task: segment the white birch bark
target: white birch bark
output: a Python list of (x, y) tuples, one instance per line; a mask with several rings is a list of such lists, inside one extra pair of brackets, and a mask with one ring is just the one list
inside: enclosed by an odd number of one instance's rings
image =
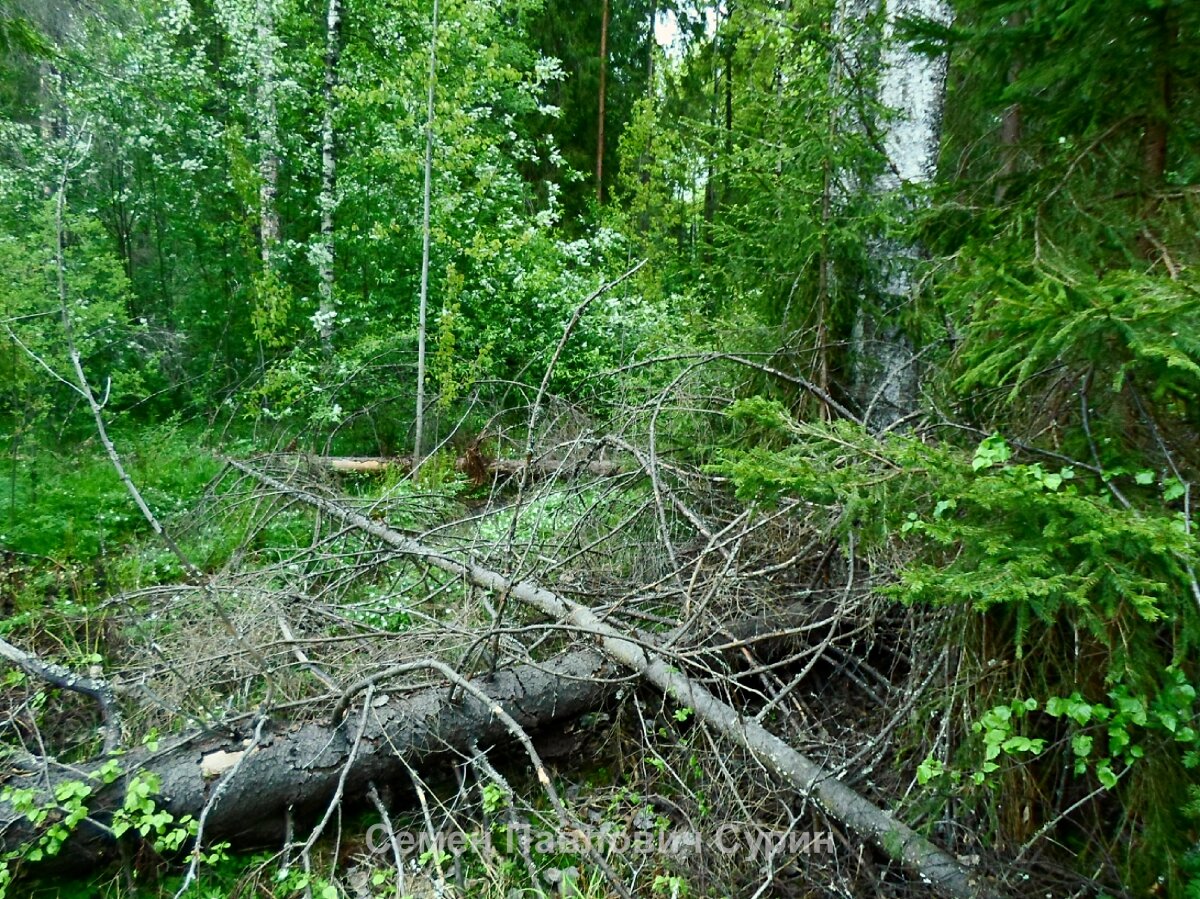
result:
[(334, 213), (336, 205), (336, 152), (334, 122), (341, 42), (341, 0), (328, 0), (326, 24), (326, 48), (323, 93), (322, 142), (322, 180), (318, 202), (321, 217), (319, 239), (312, 253), (318, 273), (319, 305), (316, 321), (318, 333), (326, 352), (330, 351), (336, 312), (334, 295), (335, 279)]
[[(878, 66), (877, 99), (892, 113), (882, 122), (857, 124), (878, 137), (886, 159), (884, 171), (869, 185), (852, 185), (850, 189), (865, 189), (881, 195), (898, 192), (906, 186), (928, 184), (936, 174), (947, 67), (947, 58), (919, 55), (897, 37), (897, 23), (904, 18), (923, 18), (949, 25), (953, 12), (947, 0), (841, 0), (835, 14), (834, 31), (847, 40), (842, 76), (854, 76), (873, 63)], [(870, 242), (870, 254), (879, 274), (878, 284), (870, 285), (881, 309), (879, 317), (868, 313), (865, 302), (859, 306), (852, 341), (856, 360), (855, 393), (864, 407), (864, 419), (873, 430), (886, 430), (916, 408), (919, 385), (916, 360), (911, 340), (897, 321), (898, 314), (911, 301), (915, 288), (912, 278), (922, 249), (914, 244), (876, 236)], [(870, 37), (854, 27), (881, 9), (880, 51), (877, 63), (868, 56)]]
[(277, 74), (275, 20), (276, 12), (274, 0), (261, 0), (257, 5), (256, 30), (257, 75), (256, 107), (259, 144), (259, 184), (261, 256), (264, 276), (274, 272), (276, 251), (280, 236), (280, 225), (277, 208), (279, 159), (278, 120), (276, 100), (276, 88)]
[(214, 9), (238, 56), (240, 66), (235, 69), (233, 76), (238, 85), (246, 91), (249, 117), (254, 130), (258, 156), (260, 249), (263, 275), (269, 277), (275, 270), (280, 231), (277, 201), (280, 150), (277, 107), (279, 39), (277, 33), (277, 22), (283, 0), (215, 0)]

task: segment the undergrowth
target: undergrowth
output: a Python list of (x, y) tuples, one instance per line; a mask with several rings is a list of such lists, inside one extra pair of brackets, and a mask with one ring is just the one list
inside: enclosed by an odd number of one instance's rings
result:
[(732, 477), (743, 500), (770, 503), (792, 496), (809, 502), (828, 533), (874, 559), (875, 568), (892, 571), (892, 584), (882, 591), (900, 603), (960, 611), (963, 633), (947, 635), (959, 668), (926, 715), (914, 719), (908, 742), (920, 749), (916, 779), (948, 806), (966, 799), (994, 846), (1024, 852), (1048, 833), (1093, 867), (1113, 865), (1115, 878), (1125, 884), (1169, 883), (1171, 892), (1197, 888), (1189, 878), (1197, 836), (1194, 795), (1200, 758), (1200, 710), (1196, 703), (1196, 647), (1200, 632), (1194, 583), (1200, 552), (1185, 517), (1185, 487), (1175, 476), (1146, 470), (1098, 472), (1053, 452), (1016, 449), (997, 433), (971, 443), (917, 435), (873, 436), (851, 423), (813, 424), (794, 421), (778, 404), (749, 399), (734, 410), (748, 426), (775, 431), (777, 447), (730, 451), (716, 468)]

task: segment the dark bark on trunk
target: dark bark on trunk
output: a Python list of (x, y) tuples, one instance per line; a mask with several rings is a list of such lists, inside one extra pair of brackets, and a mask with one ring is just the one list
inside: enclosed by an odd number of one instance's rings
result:
[[(275, 726), (266, 734), (258, 727), (255, 739), (244, 740), (241, 735), (196, 737), (159, 754), (135, 753), (123, 760), (127, 770), (148, 770), (161, 777), (160, 805), (177, 817), (202, 811), (210, 797), (219, 797), (206, 812), (208, 839), (235, 839), (240, 843), (277, 837), (282, 813), (315, 810), (332, 795), (362, 796), (374, 780), (387, 780), (404, 768), (398, 757), (419, 764), (442, 750), (510, 740), (512, 732), (492, 710), (499, 704), (525, 729), (571, 718), (595, 706), (614, 685), (613, 672), (599, 654), (586, 650), (562, 656), (545, 666), (516, 668), (473, 683), (490, 698), (486, 702), (461, 692), (456, 702), (445, 687), (427, 688), (405, 698), (366, 695), (359, 707), (335, 724), (313, 723)], [(992, 890), (950, 856), (870, 802), (756, 722), (748, 719), (669, 663), (647, 643), (638, 643), (599, 618), (592, 610), (527, 581), (517, 581), (426, 546), (342, 506), (232, 462), (238, 470), (384, 542), (400, 552), (527, 605), (594, 638), (608, 658), (630, 670), (757, 757), (763, 765), (912, 872), (939, 894), (956, 897), (994, 896)], [(103, 830), (85, 823), (66, 847), (72, 861), (95, 861), (111, 843)], [(34, 829), (7, 804), (0, 803), (0, 846), (17, 849), (37, 838)], [(79, 772), (33, 768), (9, 780), (9, 786), (36, 789), (45, 797), (57, 782), (77, 778)], [(123, 790), (115, 784), (91, 799), (92, 815), (100, 820), (121, 802)], [(218, 759), (225, 767), (206, 773)]]
[(813, 760), (798, 752), (759, 723), (751, 720), (679, 670), (647, 642), (634, 642), (631, 637), (603, 620), (591, 609), (528, 580), (517, 580), (470, 562), (465, 562), (322, 497), (318, 497), (230, 460), (230, 465), (269, 488), (303, 502), (345, 524), (367, 533), (404, 555), (461, 578), (477, 586), (519, 602), (596, 640), (605, 655), (683, 706), (693, 710), (696, 717), (753, 754), (765, 768), (820, 805), (828, 813), (910, 871), (937, 894), (962, 899), (996, 896), (995, 891), (943, 850), (859, 794)]
[[(1005, 111), (1002, 118), (1000, 135), (1001, 149), (1001, 163), (994, 198), (996, 204), (1002, 203), (1008, 191), (1009, 184), (1019, 168), (1019, 149), (1023, 134), (1023, 111), (1020, 102), (1013, 102)], [(1019, 57), (1013, 60), (1007, 76), (1008, 85), (1012, 85), (1019, 79), (1022, 68), (1022, 63)], [(1025, 23), (1026, 16), (1024, 11), (1018, 11), (1009, 19), (1009, 27), (1018, 31)]]
[(655, 61), (655, 54), (657, 47), (656, 24), (658, 13), (658, 0), (652, 0), (649, 15), (649, 25), (647, 59), (647, 94), (651, 99), (654, 95)]
[[(240, 847), (265, 844), (283, 837), (288, 810), (297, 816), (320, 811), (334, 794), (356, 740), (360, 744), (345, 780), (344, 795), (351, 803), (365, 796), (371, 781), (382, 783), (406, 776), (405, 762), (414, 767), (431, 764), (448, 752), (514, 742), (505, 725), (481, 699), (439, 684), (405, 696), (376, 693), (360, 735), (361, 698), (340, 723), (277, 721), (265, 726), (257, 743), (249, 739), (255, 728), (249, 722), (236, 734), (202, 733), (183, 738), (159, 753), (140, 750), (120, 758), (123, 772), (151, 772), (162, 781), (156, 804), (176, 817), (199, 816), (223, 776), (231, 778), (208, 815), (204, 831), (207, 841), (228, 840)], [(565, 722), (598, 706), (615, 690), (614, 669), (598, 652), (581, 649), (536, 667), (520, 666), (472, 681), (529, 732), (554, 724), (560, 736)], [(63, 847), (56, 862), (80, 866), (100, 863), (113, 854), (116, 844), (102, 829), (85, 821)], [(5, 787), (33, 789), (48, 802), (47, 781), (52, 787), (97, 770), (99, 761), (80, 768), (10, 765)], [(6, 802), (0, 804), (0, 847), (7, 851), (33, 843), (38, 830)], [(87, 802), (92, 819), (105, 823), (124, 799), (124, 779), (99, 789)], [(213, 775), (214, 761), (224, 762), (225, 770)]]
[(1174, 275), (1170, 260), (1165, 258), (1165, 250), (1154, 234), (1153, 220), (1158, 213), (1161, 203), (1157, 193), (1161, 188), (1167, 168), (1167, 158), (1173, 102), (1172, 56), (1178, 40), (1178, 23), (1171, 17), (1169, 7), (1165, 6), (1155, 12), (1157, 40), (1154, 51), (1154, 92), (1141, 142), (1142, 187), (1143, 199), (1140, 215), (1142, 227), (1138, 237), (1138, 249), (1143, 258), (1152, 261), (1162, 257)]

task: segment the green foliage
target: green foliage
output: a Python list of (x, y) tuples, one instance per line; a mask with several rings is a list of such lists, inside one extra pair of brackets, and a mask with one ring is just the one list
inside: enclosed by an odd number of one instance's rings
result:
[[(1070, 466), (1049, 470), (1039, 462), (1013, 463), (1009, 446), (997, 435), (984, 439), (969, 458), (960, 451), (894, 435), (881, 443), (849, 424), (813, 425), (791, 422), (797, 442), (782, 451), (754, 449), (729, 453), (720, 469), (730, 474), (744, 498), (770, 501), (787, 492), (826, 506), (830, 527), (874, 539), (880, 545), (901, 536), (915, 552), (898, 571), (899, 583), (891, 592), (903, 601), (963, 606), (982, 611), (1001, 605), (1015, 610), (1017, 650), (1035, 621), (1049, 625), (1065, 613), (1098, 639), (1108, 641), (1113, 622), (1139, 619), (1149, 624), (1168, 619), (1182, 623), (1176, 653), (1184, 653), (1194, 644), (1195, 610), (1181, 599), (1190, 592), (1188, 570), (1198, 562), (1195, 541), (1187, 535), (1182, 516), (1172, 509), (1121, 509), (1097, 479), (1081, 480)], [(762, 419), (765, 410), (773, 411), (775, 424), (786, 421), (781, 410), (747, 400), (736, 407), (738, 416)], [(1125, 651), (1115, 644), (1113, 678), (1144, 674), (1130, 666)]]
[[(1009, 643), (1013, 659), (1042, 692), (977, 710), (972, 727), (980, 740), (966, 768), (975, 784), (998, 788), (1005, 760), (1024, 765), (1041, 755), (1067, 755), (1077, 775), (1094, 778), (1101, 788), (1119, 792), (1131, 819), (1154, 820), (1154, 827), (1179, 828), (1179, 820), (1143, 802), (1142, 783), (1171, 781), (1197, 752), (1196, 649), (1200, 623), (1191, 591), (1200, 553), (1180, 509), (1178, 490), (1168, 499), (1155, 487), (1153, 472), (1137, 472), (1119, 479), (1130, 493), (1142, 486), (1137, 506), (1121, 506), (1103, 479), (1068, 465), (1045, 466), (994, 433), (970, 449), (897, 435), (876, 438), (847, 423), (815, 424), (793, 421), (779, 405), (754, 398), (735, 405), (734, 418), (753, 427), (790, 435), (791, 443), (779, 449), (756, 447), (728, 451), (717, 469), (731, 477), (745, 501), (771, 502), (786, 494), (816, 504), (818, 517), (833, 535), (855, 536), (863, 552), (894, 560), (896, 583), (883, 591), (900, 601), (950, 607), (984, 617)], [(1089, 672), (1082, 676), (1071, 654), (1057, 655), (1067, 641), (1086, 641), (1090, 654)], [(936, 782), (948, 772), (940, 760), (926, 758), (916, 773), (921, 782)], [(1178, 838), (1158, 845), (1170, 864), (1179, 864)], [(1146, 771), (1131, 780), (1125, 772)]]
[[(557, 59), (565, 74), (547, 93), (546, 103), (556, 110), (555, 118), (546, 124), (561, 152), (543, 160), (531, 161), (530, 180), (536, 183), (546, 180), (562, 181), (563, 201), (568, 218), (568, 228), (577, 233), (588, 220), (586, 214), (596, 206), (597, 188), (595, 178), (599, 123), (601, 3), (581, 5), (561, 0), (546, 0), (529, 9), (529, 38), (543, 55)], [(604, 199), (608, 199), (618, 164), (618, 148), (634, 106), (648, 93), (650, 68), (656, 63), (651, 15), (673, 4), (643, 0), (609, 3), (605, 62), (605, 92)]]
[[(0, 236), (0, 266), (5, 274), (0, 282), (0, 312), (10, 336), (0, 362), (6, 388), (0, 395), (0, 420), (16, 420), (26, 424), (44, 419), (54, 407), (66, 407), (73, 395), (61, 381), (47, 377), (47, 367), (59, 378), (73, 383), (75, 377), (66, 350), (55, 260), (54, 201), (50, 199), (34, 210), (27, 231)], [(144, 352), (145, 331), (128, 314), (129, 284), (117, 260), (113, 257), (100, 224), (92, 216), (70, 215), (64, 223), (69, 239), (65, 252), (67, 306), (78, 349), (96, 389), (117, 409), (145, 394), (154, 382), (153, 355)]]
[[(131, 542), (150, 535), (149, 526), (133, 504), (103, 451), (93, 444), (84, 450), (60, 457), (42, 448), (35, 460), (22, 460), (0, 483), (0, 548), (67, 562), (106, 558), (114, 567), (110, 572), (122, 581), (121, 570), (131, 574), (148, 560), (128, 558), (126, 551)], [(137, 431), (125, 441), (123, 431), (116, 431), (127, 466), (150, 504), (166, 522), (187, 511), (220, 466), (209, 454), (196, 452), (197, 431), (166, 425)], [(148, 569), (141, 570), (138, 576), (145, 581), (178, 577), (178, 562), (158, 551)]]
[(1196, 337), (1200, 324), (1200, 298), (1194, 278), (1165, 279), (1126, 269), (1099, 275), (1045, 263), (1024, 266), (1008, 264), (981, 248), (944, 294), (950, 305), (971, 297), (958, 362), (962, 370), (955, 385), (959, 391), (1003, 388), (1009, 404), (1052, 381), (1067, 382), (1094, 373), (1097, 390), (1118, 396), (1128, 383), (1139, 386), (1158, 409), (1171, 416), (1187, 416), (1200, 399), (1200, 342)]
[[(260, 444), (283, 434), (332, 451), (396, 453), (409, 445), (421, 249), (425, 82), (431, 42), (438, 46), (433, 173), (430, 378), (435, 431), (466, 407), (520, 405), (520, 385), (538, 382), (579, 302), (637, 259), (650, 260), (638, 275), (592, 303), (567, 342), (549, 384), (595, 422), (683, 369), (667, 366), (603, 376), (631, 359), (735, 343), (845, 399), (856, 319), (874, 303), (880, 242), (921, 243), (929, 255), (899, 324), (923, 346), (926, 397), (948, 429), (877, 437), (846, 421), (815, 422), (817, 402), (778, 385), (733, 407), (718, 466), (749, 504), (802, 496), (816, 524), (867, 559), (897, 601), (953, 610), (970, 623), (966, 657), (987, 659), (959, 756), (921, 761), (918, 780), (1001, 802), (1017, 773), (1064, 769), (1125, 806), (1129, 852), (1177, 879), (1188, 825), (1177, 806), (1196, 760), (1196, 522), (1189, 520), (1200, 459), (1200, 305), (1196, 143), (1200, 136), (1199, 5), (1178, 0), (1080, 4), (1063, 0), (957, 0), (952, 28), (909, 20), (900, 29), (928, 49), (953, 51), (941, 181), (933, 191), (865, 192), (885, 162), (869, 122), (886, 115), (871, 99), (879, 17), (830, 29), (834, 2), (610, 3), (604, 204), (594, 203), (601, 4), (445, 0), (439, 34), (430, 34), (427, 3), (399, 0), (346, 6), (334, 114), (338, 168), (333, 220), (336, 317), (329, 346), (319, 336), (316, 263), (328, 258), (319, 230), (325, 33), (312, 4), (275, 1), (269, 35), (255, 27), (267, 3), (243, 1), (74, 5), (0, 2), (0, 323), (0, 427), (12, 462), (0, 485), (0, 548), (47, 560), (23, 575), (9, 628), (57, 623), (54, 596), (79, 598), (180, 576), (177, 563), (155, 544), (95, 444), (70, 381), (53, 256), (53, 196), (64, 152), (84, 156), (66, 188), (66, 312), (120, 450), (155, 511), (175, 526), (215, 471), (190, 430), (153, 426), (175, 412), (252, 423)], [(609, 526), (646, 527), (640, 489), (616, 496), (592, 489), (525, 496), (522, 507), (484, 518), (471, 536), (497, 547), (582, 545)], [(389, 523), (414, 530), (449, 517), (464, 486), (449, 451), (429, 459), (416, 476), (348, 482)], [(238, 515), (180, 533), (188, 555), (212, 567), (244, 543), (255, 560), (277, 560), (312, 531), (307, 517), (286, 510), (261, 527)], [(418, 574), (349, 594), (347, 617), (398, 630), (412, 624), (401, 597)], [(137, 784), (120, 826), (169, 847), (180, 824), (156, 817), (150, 784)], [(686, 404), (657, 420), (661, 445), (709, 446), (711, 427)], [(280, 239), (263, 262), (263, 161), (277, 161)], [(758, 389), (715, 365), (697, 377), (714, 398)], [(86, 783), (29, 812), (67, 820), (88, 802)], [(661, 54), (651, 39), (656, 9), (680, 23), (677, 53)], [(295, 875), (278, 889), (333, 890)], [(683, 883), (662, 874), (653, 889), (682, 895)], [(618, 553), (604, 563), (622, 575), (628, 560)], [(843, 66), (849, 48), (865, 65)]]
[[(12, 879), (12, 866), (16, 863), (36, 863), (57, 855), (71, 835), (90, 814), (89, 802), (99, 791), (124, 777), (120, 760), (113, 758), (82, 780), (64, 780), (55, 785), (52, 797), (46, 797), (34, 789), (5, 787), (0, 798), (11, 805), (14, 812), (24, 817), (39, 830), (37, 840), (18, 850), (8, 851), (0, 862), (0, 899), (6, 896)], [(158, 806), (155, 800), (161, 788), (158, 777), (138, 771), (124, 783), (124, 798), (121, 806), (111, 813), (107, 826), (113, 837), (120, 839), (134, 834), (158, 853), (177, 853), (198, 834), (198, 823), (190, 814), (178, 819)], [(226, 858), (227, 843), (218, 843), (206, 848), (202, 855), (206, 865), (218, 864)], [(94, 820), (93, 825), (103, 826)]]

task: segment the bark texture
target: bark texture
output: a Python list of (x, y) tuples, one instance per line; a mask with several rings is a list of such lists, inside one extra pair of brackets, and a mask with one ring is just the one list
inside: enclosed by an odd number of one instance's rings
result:
[[(878, 101), (895, 114), (884, 122), (859, 122), (854, 125), (877, 137), (885, 158), (884, 168), (872, 184), (850, 186), (880, 195), (895, 194), (907, 185), (929, 184), (936, 173), (947, 67), (946, 57), (931, 58), (915, 52), (897, 36), (898, 24), (904, 18), (922, 18), (948, 25), (952, 20), (952, 8), (943, 0), (842, 0), (834, 17), (834, 32), (846, 42), (842, 77), (860, 77), (869, 66), (878, 69)], [(864, 297), (873, 295), (878, 311), (872, 314), (866, 301), (860, 304), (851, 340), (856, 361), (855, 393), (864, 410), (863, 418), (874, 431), (885, 430), (916, 409), (919, 388), (917, 361), (912, 342), (899, 322), (899, 313), (911, 300), (915, 290), (913, 275), (922, 250), (918, 245), (878, 235), (870, 239), (869, 254), (877, 270), (877, 283), (864, 286)], [(882, 6), (882, 53), (877, 61), (868, 59), (866, 48), (875, 44), (862, 38), (863, 22)]]
[(273, 275), (280, 236), (280, 223), (277, 205), (279, 165), (278, 115), (276, 101), (276, 56), (275, 11), (273, 2), (263, 2), (258, 7), (256, 27), (258, 83), (256, 95), (259, 154), (259, 186), (261, 255), (264, 275)]
[(326, 350), (330, 350), (336, 313), (334, 293), (335, 281), (334, 258), (334, 211), (336, 204), (336, 137), (335, 130), (336, 94), (341, 46), (341, 0), (328, 0), (326, 30), (326, 47), (323, 92), (322, 135), (322, 176), (319, 203), (321, 218), (319, 240), (314, 252), (318, 273), (320, 298), (317, 323), (319, 336)]
[[(157, 804), (177, 817), (189, 814), (197, 817), (216, 794), (218, 798), (206, 817), (205, 834), (207, 840), (228, 840), (241, 847), (281, 839), (289, 810), (296, 816), (318, 811), (334, 795), (348, 763), (342, 794), (351, 802), (366, 797), (370, 782), (382, 783), (406, 776), (406, 764), (416, 768), (443, 754), (514, 742), (506, 726), (491, 709), (497, 703), (527, 731), (558, 725), (600, 705), (615, 688), (612, 668), (600, 653), (587, 649), (571, 652), (540, 666), (519, 666), (471, 681), (494, 701), (488, 704), (467, 692), (439, 684), (406, 695), (385, 693), (389, 685), (381, 682), (378, 692), (358, 697), (355, 706), (338, 723), (269, 721), (255, 743), (251, 723), (234, 734), (213, 732), (190, 735), (159, 752), (135, 751), (121, 758), (122, 770), (151, 772), (162, 781)], [(11, 766), (5, 787), (35, 789), (48, 802), (50, 788), (99, 769), (99, 761), (79, 769), (50, 763), (43, 767), (28, 760), (21, 766)], [(60, 859), (75, 866), (102, 862), (116, 847), (103, 829), (85, 821), (64, 847)], [(37, 839), (36, 829), (7, 802), (0, 802), (0, 848), (14, 850)], [(103, 824), (124, 799), (124, 781), (120, 780), (97, 791), (88, 801), (92, 819)], [(361, 732), (362, 702), (369, 697), (370, 703)]]

